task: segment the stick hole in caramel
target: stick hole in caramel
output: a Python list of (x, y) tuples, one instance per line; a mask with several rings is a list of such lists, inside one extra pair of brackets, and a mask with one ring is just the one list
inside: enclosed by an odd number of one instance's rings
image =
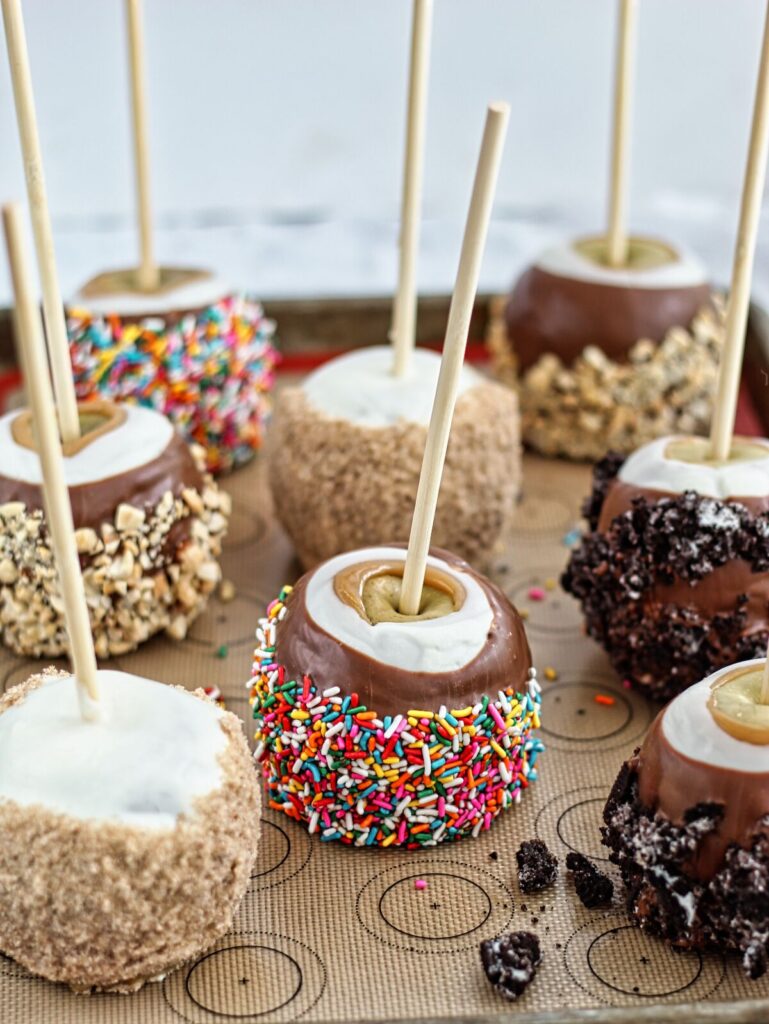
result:
[[(630, 237), (628, 241), (628, 250), (627, 259), (621, 269), (636, 271), (644, 271), (679, 262), (680, 256), (672, 246), (659, 240), (645, 237)], [(574, 244), (575, 251), (596, 265), (618, 270), (608, 262), (608, 239), (604, 236), (592, 236), (577, 240)]]
[(401, 588), (405, 562), (368, 561), (351, 566), (337, 573), (334, 579), (334, 589), (337, 597), (352, 608), (366, 621), (373, 625), (383, 622), (406, 622), (425, 621), (445, 616), (459, 610), (465, 602), (465, 588), (450, 574), (431, 566), (427, 566), (420, 604), (420, 612), (416, 615), (403, 615), (399, 610)]
[[(70, 457), (81, 451), (98, 438), (118, 428), (126, 420), (126, 413), (124, 408), (114, 403), (101, 399), (78, 404), (78, 415), (80, 426), (80, 438), (61, 444), (64, 457)], [(16, 444), (37, 452), (37, 446), (35, 442), (31, 410), (24, 410), (11, 423), (11, 434)]]
[(711, 459), (711, 444), (709, 438), (689, 436), (672, 439), (665, 447), (664, 454), (666, 459), (693, 464), (707, 465), (717, 468), (740, 462), (769, 458), (769, 446), (751, 438), (740, 436), (733, 436), (728, 459), (724, 460)]

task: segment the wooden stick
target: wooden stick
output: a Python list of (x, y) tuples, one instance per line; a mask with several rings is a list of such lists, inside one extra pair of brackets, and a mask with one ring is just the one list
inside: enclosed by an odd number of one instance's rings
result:
[(610, 187), (607, 247), (607, 257), (609, 265), (615, 267), (623, 266), (627, 262), (628, 242), (626, 217), (629, 165), (629, 154), (633, 69), (635, 52), (636, 0), (620, 0), (620, 11), (618, 28), (615, 79)]
[(767, 169), (767, 154), (769, 150), (769, 8), (768, 4), (745, 176), (727, 312), (724, 347), (722, 353), (711, 428), (711, 457), (718, 460), (728, 459), (730, 453), (741, 373), (757, 234)]
[(133, 139), (135, 154), (136, 188), (140, 242), (140, 261), (137, 278), (138, 287), (143, 291), (152, 291), (158, 287), (159, 273), (154, 257), (153, 243), (147, 109), (142, 6), (141, 0), (126, 0), (133, 125)]
[(40, 315), (31, 284), (28, 260), (21, 231), (21, 215), (18, 203), (2, 207), (3, 223), (15, 300), (15, 320), (17, 344), (32, 412), (35, 435), (42, 468), (46, 517), (59, 576), (81, 713), (86, 720), (97, 718), (99, 693), (96, 661), (84, 588), (76, 546), (70, 500), (64, 475), (63, 458), (55, 421), (53, 397), (46, 358)]
[(414, 0), (413, 10), (407, 126), (399, 249), (399, 274), (393, 312), (393, 326), (391, 334), (394, 346), (394, 374), (402, 377), (408, 370), (415, 341), (417, 305), (416, 268), (418, 254), (423, 177), (425, 123), (433, 0)]
[(506, 102), (489, 105), (462, 246), (455, 286), (450, 307), (440, 370), (428, 432), (411, 528), (400, 601), (400, 611), (407, 615), (418, 615), (433, 524), (473, 307), (510, 110)]
[(43, 296), (43, 304), (48, 351), (54, 383), (61, 437), (64, 442), (76, 440), (80, 434), (77, 402), (70, 359), (66, 323), (58, 276), (39, 139), (26, 40), (20, 0), (2, 0), (3, 17), (19, 134), (23, 157), (28, 198)]

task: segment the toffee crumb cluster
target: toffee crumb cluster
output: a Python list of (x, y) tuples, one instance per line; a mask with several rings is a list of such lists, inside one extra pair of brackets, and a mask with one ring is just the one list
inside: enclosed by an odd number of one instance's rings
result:
[(489, 326), (487, 342), (496, 376), (518, 390), (521, 403), (522, 434), (526, 444), (546, 455), (591, 460), (600, 458), (609, 447), (630, 454), (637, 446), (669, 433), (704, 433), (709, 427), (713, 394), (724, 333), (724, 308), (720, 297), (713, 295), (714, 308), (704, 307), (688, 327), (674, 326), (658, 344), (649, 339), (639, 339), (629, 351), (627, 362), (617, 363), (594, 345), (587, 345), (572, 365), (565, 365), (555, 353), (545, 353), (519, 377), (516, 358), (503, 315), (504, 299)]

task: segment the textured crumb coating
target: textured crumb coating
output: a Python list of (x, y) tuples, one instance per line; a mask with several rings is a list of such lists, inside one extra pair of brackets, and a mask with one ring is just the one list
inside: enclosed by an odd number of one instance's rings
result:
[(644, 930), (682, 949), (729, 951), (739, 953), (745, 973), (753, 979), (765, 974), (769, 952), (769, 819), (759, 820), (750, 847), (729, 846), (721, 868), (709, 881), (694, 880), (688, 867), (703, 840), (720, 825), (724, 805), (715, 803), (697, 803), (695, 794), (682, 824), (676, 824), (640, 803), (636, 758), (624, 763), (604, 809), (603, 842), (611, 849), (611, 860), (620, 867), (626, 890), (627, 908), (632, 918)]
[[(206, 474), (201, 492), (187, 486), (177, 497), (169, 490), (153, 508), (136, 508), (130, 504), (130, 494), (118, 508), (112, 522), (103, 522), (98, 530), (86, 526), (75, 531), (97, 657), (104, 659), (125, 654), (162, 630), (175, 639), (183, 639), (191, 623), (200, 614), (221, 577), (218, 560), (231, 509), (230, 497)], [(57, 657), (67, 652), (68, 642), (56, 568), (42, 510), (29, 510), (21, 501), (0, 505), (0, 636), (4, 644), (22, 656)], [(191, 449), (201, 470), (204, 462), (201, 448)]]
[[(405, 541), (408, 537), (426, 438), (426, 427), (405, 422), (389, 427), (367, 427), (327, 416), (311, 407), (300, 388), (286, 388), (278, 394), (267, 450), (271, 485), (278, 517), (291, 538), (305, 569), (342, 552), (377, 543), (384, 537)], [(451, 550), (479, 568), (485, 565), (511, 520), (520, 488), (521, 472), (518, 402), (510, 391), (493, 382), (483, 382), (461, 395), (457, 402), (432, 537), (433, 545)]]
[[(246, 891), (258, 845), (261, 802), (258, 781), (239, 719), (225, 711), (221, 722), (228, 741), (220, 759), (222, 785), (197, 801), (194, 813), (180, 816), (174, 829), (142, 829), (121, 823), (81, 820), (37, 806), (24, 807), (7, 800), (0, 801), (0, 920), (0, 949), (32, 972), (81, 990), (104, 989), (128, 992), (205, 950), (230, 927), (235, 909)], [(49, 670), (12, 689), (0, 699), (0, 715), (55, 673)]]
[(736, 594), (733, 608), (713, 614), (698, 605), (696, 588), (685, 603), (654, 600), (655, 588), (681, 581), (692, 583), (704, 579), (715, 569), (738, 560), (747, 564), (756, 575), (769, 572), (769, 513), (754, 514), (741, 504), (702, 496), (690, 491), (678, 496), (651, 501), (642, 496), (634, 499), (632, 508), (616, 517), (604, 533), (596, 529), (608, 483), (616, 477), (624, 459), (612, 452), (595, 466), (593, 491), (583, 507), (590, 527), (571, 555), (561, 585), (581, 602), (588, 634), (606, 650), (617, 672), (656, 699), (667, 700), (724, 665), (763, 656), (769, 639), (769, 630), (749, 625), (746, 595)]
[(588, 345), (572, 365), (566, 366), (554, 353), (545, 353), (519, 378), (516, 360), (501, 313), (492, 318), (487, 340), (497, 376), (519, 392), (523, 442), (544, 455), (591, 461), (599, 458), (610, 448), (627, 454), (648, 441), (669, 434), (704, 434), (708, 430), (726, 317), (722, 301), (714, 295), (713, 306), (702, 309), (690, 325), (672, 327), (660, 342), (640, 338), (630, 350), (627, 363), (617, 363), (596, 346)]

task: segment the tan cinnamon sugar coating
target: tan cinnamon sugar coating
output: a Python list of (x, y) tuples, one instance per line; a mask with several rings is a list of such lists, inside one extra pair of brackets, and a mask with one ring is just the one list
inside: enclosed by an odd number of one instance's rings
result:
[[(222, 785), (198, 801), (194, 814), (180, 816), (174, 829), (143, 829), (116, 822), (82, 820), (38, 806), (24, 807), (10, 801), (0, 801), (0, 949), (32, 972), (81, 990), (132, 991), (206, 949), (231, 926), (233, 914), (247, 887), (257, 849), (261, 801), (260, 788), (239, 719), (225, 712), (221, 723), (228, 740), (220, 759)], [(47, 671), (12, 689), (0, 699), (0, 715), (45, 681)]]
[[(427, 431), (425, 426), (405, 423), (387, 427), (366, 427), (320, 413), (311, 406), (300, 388), (292, 387), (278, 393), (268, 446), (269, 472), (277, 515), (293, 542), (300, 560), (306, 569), (340, 552), (387, 541), (405, 541), (408, 537)], [(518, 402), (514, 393), (494, 382), (484, 382), (463, 393), (457, 402), (433, 534), (433, 544), (449, 549), (479, 567), (484, 566), (511, 519), (520, 487), (520, 448)]]

